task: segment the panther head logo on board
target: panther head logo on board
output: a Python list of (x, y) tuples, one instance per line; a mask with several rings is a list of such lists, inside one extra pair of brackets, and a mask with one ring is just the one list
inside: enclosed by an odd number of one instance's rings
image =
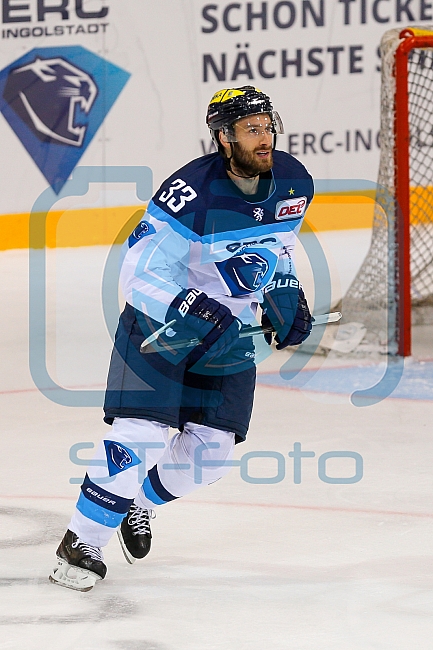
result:
[(80, 123), (80, 114), (87, 115), (91, 109), (98, 92), (96, 84), (89, 74), (60, 57), (44, 59), (37, 56), (33, 62), (11, 70), (4, 89), (3, 96), (10, 106), (40, 140), (81, 147), (88, 126)]

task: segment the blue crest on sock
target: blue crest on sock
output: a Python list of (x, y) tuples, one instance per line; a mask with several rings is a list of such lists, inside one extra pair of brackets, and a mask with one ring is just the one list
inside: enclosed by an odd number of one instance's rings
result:
[(106, 453), (109, 476), (113, 476), (117, 474), (141, 463), (142, 462), (132, 450), (120, 443), (108, 440), (104, 440), (104, 444)]

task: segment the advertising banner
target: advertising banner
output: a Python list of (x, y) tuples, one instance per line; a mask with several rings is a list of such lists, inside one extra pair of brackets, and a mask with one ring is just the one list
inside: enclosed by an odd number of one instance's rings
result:
[[(432, 4), (426, 0), (307, 0), (216, 2), (197, 0), (130, 0), (126, 3), (115, 0), (2, 0), (0, 39), (0, 135), (2, 143), (0, 194), (2, 248), (26, 246), (26, 238), (17, 234), (38, 196), (49, 186), (57, 195), (77, 166), (146, 166), (152, 168), (154, 189), (169, 173), (194, 158), (214, 150), (204, 120), (209, 99), (217, 89), (252, 84), (270, 95), (284, 122), (285, 133), (278, 138), (278, 147), (303, 160), (315, 178), (376, 180), (379, 154), (380, 84), (379, 41), (385, 29), (432, 22)], [(140, 204), (132, 190), (108, 189), (97, 198), (88, 199), (88, 208), (101, 209)], [(125, 221), (124, 213), (109, 219)]]

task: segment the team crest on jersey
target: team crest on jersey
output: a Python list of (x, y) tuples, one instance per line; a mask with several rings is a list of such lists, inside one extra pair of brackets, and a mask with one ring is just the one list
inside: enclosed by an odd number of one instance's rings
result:
[(307, 205), (307, 197), (303, 196), (278, 202), (276, 206), (275, 217), (276, 220), (297, 220), (301, 219), (305, 212)]
[(271, 251), (260, 248), (249, 248), (242, 251), (230, 258), (221, 262), (217, 262), (216, 266), (229, 290), (232, 296), (245, 295), (259, 290), (267, 284), (271, 279), (274, 273), (278, 257)]
[(262, 221), (264, 214), (264, 209), (260, 207), (255, 207), (253, 210), (253, 215), (256, 221)]
[(154, 226), (146, 221), (141, 221), (130, 236), (128, 240), (129, 246), (130, 248), (138, 241), (142, 238), (148, 235), (153, 234), (157, 231)]
[(123, 471), (141, 463), (141, 461), (133, 451), (123, 445), (113, 441), (104, 440), (109, 476), (113, 476)]

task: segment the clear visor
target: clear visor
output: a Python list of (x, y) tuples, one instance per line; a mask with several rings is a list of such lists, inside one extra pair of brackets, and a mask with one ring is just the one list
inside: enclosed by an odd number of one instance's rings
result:
[(237, 142), (241, 140), (248, 139), (256, 140), (265, 136), (271, 136), (284, 133), (284, 129), (283, 124), (278, 112), (274, 111), (271, 113), (262, 113), (249, 116), (238, 120), (234, 125), (223, 127), (222, 131), (224, 132), (228, 142)]

